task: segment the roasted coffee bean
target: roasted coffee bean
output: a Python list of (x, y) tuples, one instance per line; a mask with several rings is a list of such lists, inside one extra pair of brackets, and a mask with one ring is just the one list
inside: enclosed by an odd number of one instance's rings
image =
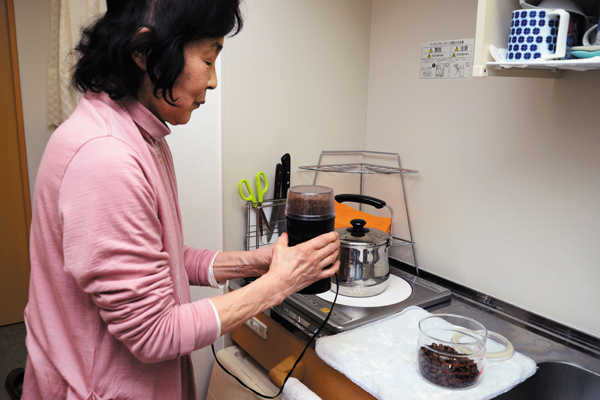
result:
[(469, 358), (466, 354), (457, 352), (453, 347), (445, 345), (433, 343), (430, 348), (446, 354), (440, 354), (424, 346), (420, 347), (418, 355), (418, 366), (420, 374), (427, 380), (439, 386), (450, 388), (467, 388), (475, 385), (480, 374), (476, 361)]

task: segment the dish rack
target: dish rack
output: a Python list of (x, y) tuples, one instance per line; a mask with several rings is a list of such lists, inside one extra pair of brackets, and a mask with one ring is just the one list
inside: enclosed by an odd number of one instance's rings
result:
[[(408, 173), (419, 173), (415, 170), (402, 168), (400, 157), (398, 153), (394, 153), (357, 150), (359, 151), (322, 151), (319, 156), (318, 165), (300, 166), (299, 169), (315, 171), (313, 183), (315, 186), (319, 172), (352, 173), (360, 173), (360, 183), (359, 194), (363, 195), (363, 184), (364, 176), (369, 174), (400, 175), (408, 228), (409, 239), (394, 237), (396, 241), (412, 247), (412, 253), (417, 274), (419, 276), (419, 271), (414, 247), (415, 243), (412, 237), (412, 232), (406, 198), (403, 174)], [(287, 199), (266, 199), (262, 203), (246, 202), (246, 223), (245, 246), (246, 250), (252, 250), (267, 246), (275, 242), (281, 232), (277, 228), (280, 222), (285, 223), (285, 216), (281, 219), (274, 218), (271, 221), (271, 214), (279, 212), (279, 207), (285, 207)], [(399, 167), (394, 167), (365, 163), (349, 163), (326, 165), (321, 164), (324, 155), (378, 155), (395, 157)], [(266, 230), (260, 230), (260, 210), (264, 212), (274, 231), (270, 240), (266, 240)]]
[[(417, 275), (419, 275), (419, 271), (414, 247), (415, 243), (413, 240), (405, 189), (404, 178), (404, 173), (418, 173), (417, 170), (406, 169), (402, 168), (400, 154), (396, 153), (356, 150), (358, 151), (322, 151), (319, 157), (318, 164), (310, 166), (301, 166), (300, 169), (316, 171), (313, 181), (315, 186), (319, 172), (352, 173), (356, 173), (360, 174), (360, 183), (359, 194), (363, 195), (364, 181), (364, 176), (369, 174), (400, 175), (403, 196), (409, 236), (409, 240), (395, 237), (396, 243), (403, 242), (405, 246), (411, 246), (414, 263)], [(392, 167), (366, 163), (348, 163), (325, 165), (320, 164), (324, 155), (374, 155), (395, 157), (399, 167)]]

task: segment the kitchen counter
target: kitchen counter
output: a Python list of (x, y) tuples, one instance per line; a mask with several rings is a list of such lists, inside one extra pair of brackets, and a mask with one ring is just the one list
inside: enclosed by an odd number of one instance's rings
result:
[[(486, 304), (489, 298), (484, 296), (485, 302), (477, 301), (469, 297), (472, 293), (464, 293), (449, 285), (453, 296), (447, 301), (425, 309), (432, 314), (456, 314), (472, 318), (481, 323), (489, 330), (506, 337), (513, 345), (516, 351), (531, 358), (538, 364), (546, 362), (557, 362), (576, 365), (597, 375), (600, 383), (600, 353), (595, 346), (597, 338), (587, 336), (593, 346), (589, 347), (577, 343), (583, 333), (567, 329), (567, 332), (572, 332), (572, 337), (558, 335), (551, 330), (557, 331), (551, 320), (546, 330), (540, 322), (543, 318), (515, 308), (517, 315), (533, 317), (532, 321), (517, 318), (505, 312), (499, 301), (492, 299)], [(298, 354), (308, 338), (302, 331), (289, 331), (289, 325), (285, 329), (272, 319), (278, 316), (268, 311), (256, 317), (269, 325), (269, 340), (263, 341), (245, 325), (232, 332), (232, 339), (247, 351), (268, 370), (289, 354)], [(373, 398), (343, 376), (321, 361), (313, 350), (309, 348), (306, 370), (313, 368), (320, 369), (314, 375), (327, 382), (326, 386), (333, 385), (346, 390), (357, 390), (351, 398)], [(324, 399), (335, 399), (339, 392), (331, 398), (331, 393), (322, 392), (318, 382), (311, 381), (310, 372), (304, 383)], [(512, 399), (510, 391), (501, 398)], [(273, 351), (273, 344), (280, 350)], [(438, 280), (432, 279), (436, 284), (441, 285)], [(343, 395), (339, 398), (350, 398)], [(279, 331), (275, 338), (275, 330)], [(317, 363), (311, 366), (310, 362)]]

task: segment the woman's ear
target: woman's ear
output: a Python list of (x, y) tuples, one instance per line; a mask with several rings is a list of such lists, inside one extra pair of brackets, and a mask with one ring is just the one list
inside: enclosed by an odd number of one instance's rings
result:
[[(135, 51), (133, 52), (132, 53), (132, 57), (134, 61), (139, 68), (145, 72), (146, 72), (146, 57), (145, 55), (140, 53), (140, 52)], [(141, 35), (150, 31), (148, 27), (141, 27), (133, 38), (131, 42), (135, 42), (140, 36)]]
[(146, 72), (146, 56), (138, 52), (132, 52), (132, 57), (137, 66), (143, 71)]

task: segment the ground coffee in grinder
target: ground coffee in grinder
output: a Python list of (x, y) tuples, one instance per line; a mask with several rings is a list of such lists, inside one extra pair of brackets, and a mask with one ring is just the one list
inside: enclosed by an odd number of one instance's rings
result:
[[(324, 186), (306, 185), (290, 187), (287, 196), (286, 213), (287, 233), (290, 247), (312, 239), (322, 234), (330, 232), (334, 230), (335, 222), (335, 203), (333, 189)], [(328, 278), (320, 280), (301, 290), (299, 293), (304, 294), (317, 294), (327, 292), (331, 287), (331, 279)]]

